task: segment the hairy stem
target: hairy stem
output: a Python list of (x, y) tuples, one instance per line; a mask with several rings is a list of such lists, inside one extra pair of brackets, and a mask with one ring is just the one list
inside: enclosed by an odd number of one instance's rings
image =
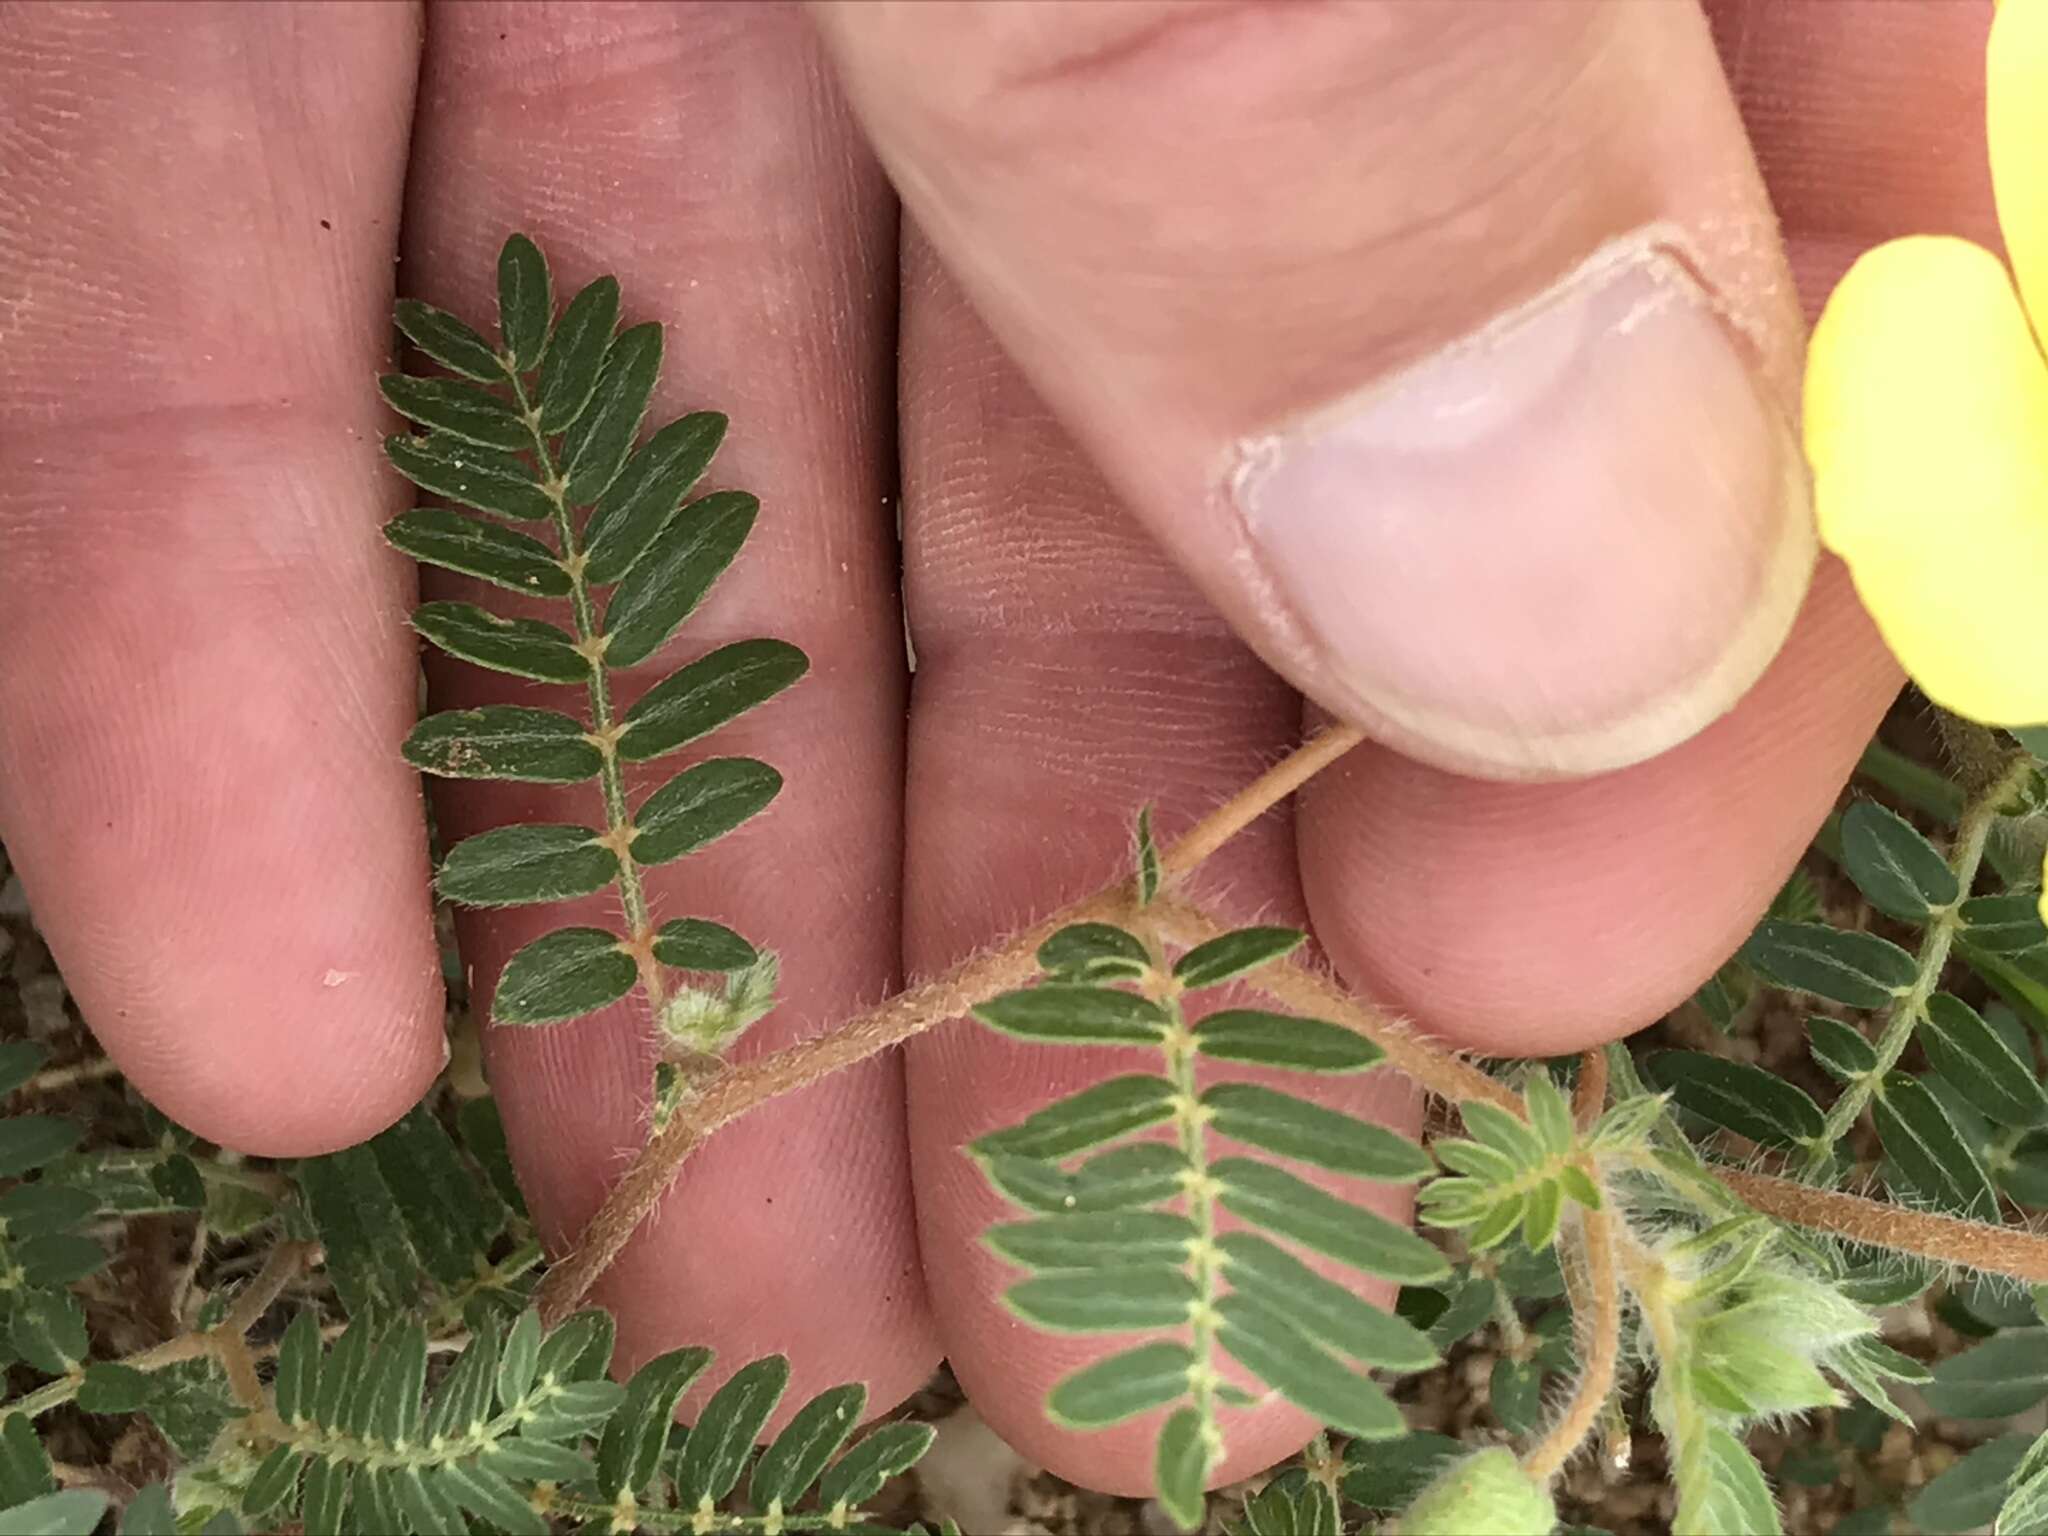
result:
[(1561, 1267), (1566, 1279), (1585, 1363), (1564, 1412), (1523, 1461), (1532, 1479), (1551, 1480), (1595, 1431), (1614, 1388), (1620, 1343), (1621, 1299), (1615, 1256), (1614, 1219), (1607, 1210), (1580, 1210), (1576, 1224), (1577, 1233)]
[(2027, 1230), (1907, 1208), (1755, 1173), (1717, 1167), (1714, 1172), (1733, 1193), (1755, 1210), (1802, 1227), (1822, 1231), (1881, 1248), (2035, 1283), (2048, 1283), (2048, 1238)]
[(1668, 1443), (1674, 1483), (1680, 1497), (1676, 1529), (1700, 1529), (1698, 1502), (1711, 1485), (1708, 1436), (1712, 1426), (1690, 1386), (1680, 1378), (1684, 1344), (1671, 1291), (1672, 1277), (1662, 1260), (1625, 1233), (1619, 1243), (1619, 1268), (1641, 1312), (1655, 1358), (1657, 1377), (1652, 1393), (1653, 1412)]
[(1886, 1074), (1896, 1066), (1939, 983), (1961, 924), (1960, 904), (1971, 893), (1998, 811), (2031, 770), (2029, 762), (2019, 759), (2009, 762), (1963, 810), (1949, 861), (1961, 889), (1956, 903), (1931, 915), (1916, 958), (1916, 975), (1912, 986), (1890, 1006), (1875, 1047), (1876, 1060), (1872, 1068), (1850, 1080), (1829, 1110), (1822, 1133), (1811, 1146), (1801, 1172), (1809, 1179), (1822, 1175), (1831, 1164), (1835, 1148), (1853, 1126)]
[(577, 645), (589, 665), (587, 693), (591, 716), (590, 740), (600, 755), (600, 783), (606, 814), (605, 840), (617, 859), (619, 874), (617, 883), (628, 939), (654, 1024), (660, 1025), (665, 1001), (664, 975), (652, 952), (653, 931), (640, 870), (630, 851), (634, 833), (619, 754), (609, 677), (604, 661), (605, 639), (598, 626), (593, 595), (585, 574), (585, 556), (566, 495), (566, 485), (540, 426), (539, 407), (529, 397), (517, 369), (507, 362), (504, 369), (530, 437), (561, 550), (561, 564), (568, 577)]
[[(1072, 923), (1124, 919), (1134, 909), (1134, 884), (1127, 879), (1093, 895), (819, 1037), (803, 1041), (710, 1078), (642, 1150), (605, 1199), (567, 1256), (547, 1274), (536, 1295), (544, 1319), (553, 1324), (575, 1309), (662, 1197), (694, 1150), (714, 1131), (776, 1097), (794, 1091), (965, 1013), (975, 1004), (1025, 983), (1036, 970), (1035, 951), (1053, 932)], [(1163, 868), (1170, 876), (1182, 876), (1362, 738), (1348, 727), (1328, 727), (1204, 818), (1164, 854)], [(1459, 1061), (1454, 1066), (1493, 1088), (1491, 1080)], [(1368, 1012), (1345, 1000), (1354, 1017)], [(1415, 1041), (1415, 1052), (1440, 1053)]]
[[(631, 1528), (658, 1533), (686, 1533), (690, 1536), (742, 1536), (746, 1533), (791, 1532), (832, 1532), (873, 1528), (864, 1525), (858, 1512), (811, 1511), (770, 1515), (653, 1508), (635, 1504), (631, 1514)], [(578, 1527), (598, 1531), (628, 1528), (611, 1523), (621, 1510), (615, 1505), (558, 1492), (549, 1496), (540, 1512), (575, 1522)]]

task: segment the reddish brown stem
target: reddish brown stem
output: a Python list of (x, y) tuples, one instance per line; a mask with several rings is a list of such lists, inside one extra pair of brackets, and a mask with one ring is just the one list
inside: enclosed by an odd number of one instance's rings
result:
[(1766, 1175), (1718, 1168), (1712, 1171), (1735, 1194), (1758, 1211), (1804, 1227), (1831, 1232), (1865, 1244), (2036, 1283), (2048, 1283), (2048, 1238), (2019, 1227), (2003, 1226), (1910, 1209), (1849, 1194), (1815, 1188)]

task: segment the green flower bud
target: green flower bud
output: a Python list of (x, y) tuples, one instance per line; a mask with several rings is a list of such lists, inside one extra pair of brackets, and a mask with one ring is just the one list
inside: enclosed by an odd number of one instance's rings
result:
[(1510, 1451), (1499, 1447), (1482, 1450), (1453, 1463), (1423, 1490), (1391, 1528), (1391, 1536), (1548, 1536), (1558, 1522), (1555, 1505), (1547, 1488), (1531, 1479)]

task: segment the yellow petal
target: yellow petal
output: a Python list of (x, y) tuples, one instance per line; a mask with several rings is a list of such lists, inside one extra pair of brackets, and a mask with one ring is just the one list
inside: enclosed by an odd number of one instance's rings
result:
[(1997, 258), (1965, 240), (1916, 237), (1883, 245), (1860, 258), (1832, 295), (1811, 340), (1805, 391), (1805, 434), (1822, 540), (1848, 563), (1860, 595), (1895, 654), (1930, 698), (1956, 712), (1995, 725), (2048, 721), (2048, 375), (2006, 272)]
[(2023, 298), (2038, 327), (2048, 330), (2048, 0), (2003, 0), (1994, 19), (1987, 51), (1987, 122), (1990, 157), (1998, 214), (2005, 244)]
[(2044, 853), (2042, 877), (2043, 887), (2043, 893), (2039, 903), (2039, 910), (2044, 925), (2048, 925), (2048, 853)]

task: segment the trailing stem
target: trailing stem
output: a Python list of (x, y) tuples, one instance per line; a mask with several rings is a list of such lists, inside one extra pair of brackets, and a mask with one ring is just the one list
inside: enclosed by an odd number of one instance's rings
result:
[(1580, 1210), (1574, 1238), (1571, 1223), (1564, 1228), (1562, 1264), (1586, 1362), (1563, 1413), (1523, 1461), (1530, 1477), (1545, 1481), (1553, 1478), (1596, 1430), (1604, 1408), (1614, 1389), (1620, 1345), (1621, 1297), (1615, 1254), (1615, 1218), (1606, 1210)]

